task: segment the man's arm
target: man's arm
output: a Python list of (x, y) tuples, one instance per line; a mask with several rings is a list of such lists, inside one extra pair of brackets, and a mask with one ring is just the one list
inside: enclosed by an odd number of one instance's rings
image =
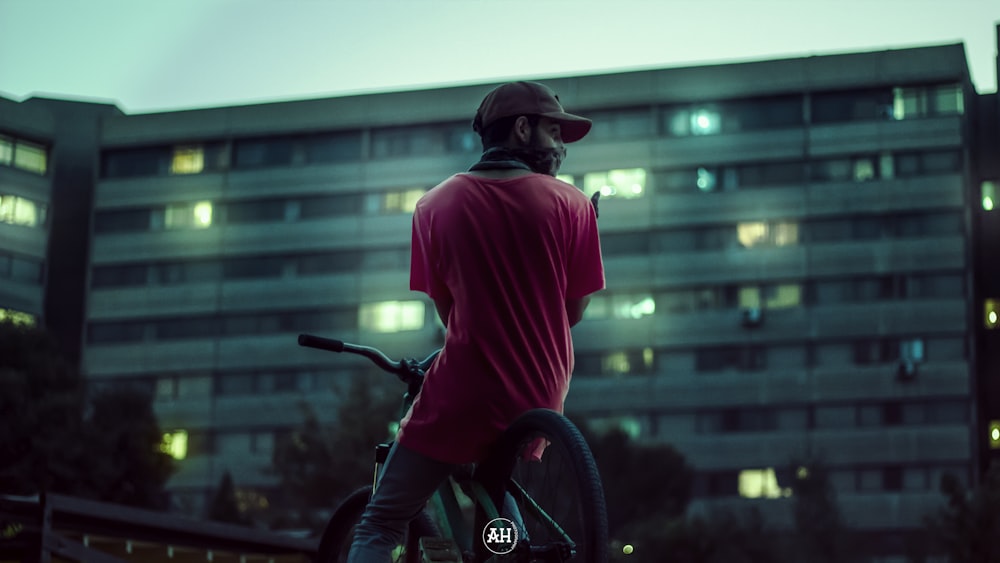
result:
[(582, 320), (584, 312), (589, 304), (590, 300), (590, 296), (586, 296), (578, 299), (567, 299), (565, 303), (566, 310), (570, 327), (574, 326)]

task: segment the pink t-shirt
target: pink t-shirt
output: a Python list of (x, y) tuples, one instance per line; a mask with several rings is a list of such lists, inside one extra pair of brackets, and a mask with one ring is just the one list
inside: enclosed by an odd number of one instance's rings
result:
[(444, 463), (469, 463), (481, 459), (497, 436), (520, 414), (535, 407), (562, 411), (573, 367), (573, 346), (565, 304), (566, 298), (577, 299), (604, 288), (604, 276), (595, 212), (588, 197), (575, 187), (547, 175), (535, 174), (500, 180), (459, 173), (428, 192), (418, 203), (414, 212), (411, 259), (411, 289), (426, 292), (433, 300), (452, 300), (444, 348), (428, 372), (421, 392), (402, 423), (397, 439), (404, 446)]

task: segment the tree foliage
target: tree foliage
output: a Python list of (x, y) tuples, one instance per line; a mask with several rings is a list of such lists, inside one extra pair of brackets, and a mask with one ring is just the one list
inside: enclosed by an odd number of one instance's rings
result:
[(600, 435), (590, 430), (585, 420), (574, 420), (590, 446), (599, 470), (604, 488), (608, 514), (609, 536), (613, 545), (632, 544), (636, 550), (627, 561), (642, 563), (646, 554), (656, 553), (651, 547), (659, 545), (662, 541), (666, 524), (683, 515), (692, 497), (693, 471), (681, 454), (671, 446), (663, 444), (638, 444), (619, 428)]
[(844, 522), (826, 466), (818, 460), (809, 460), (804, 462), (792, 464), (791, 471), (794, 476), (792, 485), (795, 534), (792, 539), (791, 551), (802, 560), (807, 560), (819, 563), (842, 563), (856, 560), (856, 554), (852, 551), (857, 544), (852, 540), (854, 535)]
[(206, 515), (209, 520), (240, 525), (249, 525), (250, 521), (243, 514), (240, 510), (236, 495), (235, 486), (230, 472), (226, 471), (223, 475), (218, 486), (215, 490), (210, 503), (209, 503)]
[(0, 322), (0, 493), (29, 495), (50, 492), (150, 508), (165, 508), (164, 486), (174, 469), (172, 459), (160, 449), (162, 438), (152, 407), (152, 399), (148, 394), (125, 388), (110, 389), (88, 398), (85, 382), (76, 369), (65, 361), (48, 335), (38, 329)]
[(929, 537), (936, 551), (943, 551), (952, 563), (1000, 562), (1000, 486), (1000, 463), (994, 463), (978, 487), (968, 491), (953, 474), (946, 474), (942, 479), (940, 487), (947, 503), (938, 512), (927, 517), (925, 521)]
[(279, 478), (280, 495), (287, 500), (286, 504), (295, 508), (296, 515), (282, 515), (282, 521), (317, 529), (323, 525), (319, 515), (337, 506), (341, 500), (359, 487), (372, 482), (375, 445), (390, 439), (388, 427), (391, 422), (398, 420), (401, 396), (366, 377), (355, 377), (339, 402), (336, 414), (331, 424), (322, 423), (311, 404), (302, 403), (303, 422), (289, 437), (276, 445), (272, 461), (272, 469)]

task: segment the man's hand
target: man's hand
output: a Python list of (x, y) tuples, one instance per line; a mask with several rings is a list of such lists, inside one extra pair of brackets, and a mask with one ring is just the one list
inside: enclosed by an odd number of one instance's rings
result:
[(599, 217), (599, 210), (598, 206), (599, 200), (601, 196), (601, 192), (597, 191), (592, 195), (590, 199), (595, 211), (595, 216)]

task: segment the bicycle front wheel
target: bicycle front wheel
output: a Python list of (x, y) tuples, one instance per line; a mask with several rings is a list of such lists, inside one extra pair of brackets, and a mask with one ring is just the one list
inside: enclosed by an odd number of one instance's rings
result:
[[(521, 415), (502, 435), (488, 457), (477, 470), (477, 479), (486, 489), (496, 506), (500, 507), (500, 516), (509, 519), (520, 532), (516, 548), (530, 560), (549, 561), (570, 561), (586, 563), (606, 563), (608, 559), (608, 537), (606, 508), (602, 483), (590, 448), (577, 428), (563, 415), (549, 409), (536, 409)], [(483, 533), (490, 517), (478, 509), (476, 532)], [(492, 555), (486, 538), (481, 538), (480, 560)]]
[[(372, 493), (372, 486), (360, 488), (350, 495), (338, 506), (325, 527), (318, 550), (317, 563), (342, 563), (346, 562), (354, 535), (354, 529), (361, 519)], [(434, 537), (439, 535), (437, 528), (426, 512), (422, 511), (418, 517), (411, 522), (401, 543), (393, 552), (393, 561), (397, 563), (420, 563), (419, 541), (420, 537)]]

